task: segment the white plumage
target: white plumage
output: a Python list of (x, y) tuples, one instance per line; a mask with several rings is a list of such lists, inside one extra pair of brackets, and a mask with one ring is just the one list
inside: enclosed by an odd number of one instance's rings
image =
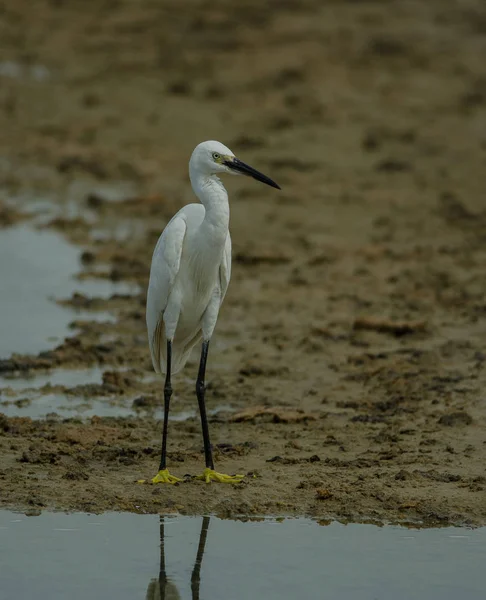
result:
[(218, 142), (205, 142), (195, 149), (190, 162), (191, 185), (203, 204), (190, 204), (182, 208), (170, 221), (159, 238), (153, 254), (147, 298), (147, 310), (146, 314), (149, 342), (153, 365), (156, 372), (166, 373), (166, 340), (173, 337), (172, 356), (172, 373), (176, 373), (183, 368), (194, 346), (202, 340), (204, 330), (206, 340), (210, 338), (216, 324), (220, 306), (225, 295), (231, 277), (231, 238), (228, 230), (229, 220), (228, 196), (224, 187), (215, 172), (231, 172), (228, 168), (217, 164), (211, 165), (213, 153), (234, 156), (230, 150)]

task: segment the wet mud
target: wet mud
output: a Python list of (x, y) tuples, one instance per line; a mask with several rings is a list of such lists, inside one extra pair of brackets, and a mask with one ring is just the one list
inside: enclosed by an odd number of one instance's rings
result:
[[(190, 1), (183, 12), (177, 2), (119, 2), (88, 8), (81, 2), (41, 2), (33, 15), (26, 1), (6, 2), (0, 15), (1, 54), (0, 59), (0, 234), (17, 226), (57, 232), (80, 250), (76, 276), (80, 282), (96, 280), (129, 286), (104, 296), (77, 291), (54, 300), (72, 314), (71, 335), (36, 352), (0, 356), (1, 403), (22, 400), (21, 390), (8, 387), (8, 378), (99, 367), (101, 379), (84, 383), (46, 383), (39, 393), (58, 393), (88, 406), (96, 400), (133, 409), (128, 417), (0, 416), (0, 505), (14, 509), (209, 513), (223, 516), (272, 514), (310, 515), (325, 519), (423, 522), (427, 524), (486, 524), (485, 292), (486, 214), (484, 199), (486, 144), (486, 9), (482, 1), (380, 2), (217, 2)], [(281, 193), (241, 177), (224, 181), (230, 193), (234, 270), (210, 351), (208, 405), (215, 411), (210, 423), (218, 470), (249, 475), (240, 487), (205, 485), (191, 478), (203, 469), (202, 439), (197, 418), (171, 423), (169, 434), (170, 469), (186, 481), (174, 488), (136, 484), (156, 473), (161, 425), (154, 412), (161, 402), (161, 383), (152, 374), (145, 329), (145, 294), (152, 251), (159, 234), (173, 213), (192, 199), (186, 165), (193, 147), (204, 139), (218, 139), (281, 184)], [(195, 411), (196, 353), (175, 382), (174, 411)], [(14, 336), (15, 322), (2, 321), (2, 329)], [(22, 394), (33, 404), (40, 394)]]

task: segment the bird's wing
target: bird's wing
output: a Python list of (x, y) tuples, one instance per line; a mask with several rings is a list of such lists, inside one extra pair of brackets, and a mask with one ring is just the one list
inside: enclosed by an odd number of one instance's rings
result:
[(186, 231), (186, 221), (183, 214), (178, 213), (168, 224), (161, 235), (155, 248), (152, 259), (147, 297), (146, 317), (150, 349), (155, 370), (159, 371), (160, 340), (161, 335), (157, 335), (165, 308), (177, 274), (179, 270), (184, 238)]
[(229, 232), (228, 232), (222, 258), (220, 265), (219, 272), (219, 279), (221, 295), (221, 304), (224, 298), (230, 281), (231, 275), (231, 252), (232, 248), (231, 239)]

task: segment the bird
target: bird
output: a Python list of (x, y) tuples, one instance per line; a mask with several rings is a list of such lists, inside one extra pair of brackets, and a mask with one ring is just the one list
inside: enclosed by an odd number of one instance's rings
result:
[(227, 192), (219, 176), (225, 174), (245, 175), (277, 189), (282, 189), (274, 181), (236, 157), (228, 147), (218, 141), (205, 141), (196, 146), (189, 161), (189, 176), (193, 191), (201, 203), (191, 203), (180, 209), (168, 223), (158, 240), (152, 256), (146, 306), (146, 320), (150, 352), (154, 371), (165, 377), (161, 458), (158, 472), (150, 482), (175, 484), (183, 480), (169, 473), (167, 466), (167, 437), (170, 402), (173, 391), (171, 377), (183, 369), (195, 345), (202, 344), (196, 383), (196, 394), (200, 414), (204, 446), (205, 468), (198, 478), (207, 482), (240, 483), (244, 475), (228, 475), (215, 471), (205, 405), (205, 376), (209, 345), (231, 277), (231, 239), (229, 231), (230, 210)]

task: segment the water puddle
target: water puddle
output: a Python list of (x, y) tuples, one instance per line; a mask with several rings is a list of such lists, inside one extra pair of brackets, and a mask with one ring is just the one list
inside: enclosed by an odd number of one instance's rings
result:
[(0, 77), (5, 78), (21, 80), (29, 80), (39, 82), (45, 82), (51, 78), (51, 74), (49, 70), (46, 66), (37, 64), (31, 65), (23, 64), (13, 61), (0, 61)]
[(93, 227), (90, 232), (90, 236), (93, 240), (102, 242), (110, 240), (119, 242), (123, 242), (127, 240), (142, 237), (146, 232), (146, 222), (142, 219), (131, 218), (124, 220), (120, 219), (115, 223), (110, 224), (106, 223), (104, 224), (103, 228)]
[(82, 206), (86, 204), (86, 198), (91, 197), (91, 203), (120, 203), (137, 197), (139, 190), (138, 186), (132, 181), (128, 180), (111, 181), (106, 183), (101, 182), (93, 183), (94, 182), (79, 179), (71, 182), (67, 194), (70, 199), (74, 200), (78, 206)]
[(412, 598), (432, 600), (479, 600), (485, 596), (486, 528), (475, 530), (452, 528), (422, 530), (366, 525), (333, 523), (325, 527), (306, 519), (252, 522), (221, 520), (215, 517), (166, 517), (113, 513), (99, 515), (47, 513), (34, 517), (0, 510), (0, 561), (2, 565), (1, 597), (7, 600), (114, 598), (118, 600), (198, 599), (203, 600), (293, 600), (297, 598), (345, 600), (408, 600)]
[[(73, 310), (61, 307), (55, 303), (55, 299), (69, 298), (75, 292), (90, 296), (107, 298), (114, 294), (134, 294), (138, 292), (137, 285), (100, 280), (76, 280), (73, 276), (79, 269), (79, 250), (65, 241), (59, 234), (48, 231), (38, 231), (25, 226), (7, 228), (0, 231), (0, 271), (2, 279), (1, 293), (2, 317), (0, 324), (0, 358), (6, 358), (13, 353), (35, 354), (60, 342), (72, 332), (69, 328), (69, 323), (73, 321)], [(78, 319), (86, 313), (76, 313)]]
[(121, 400), (99, 399), (87, 399), (67, 395), (60, 393), (46, 393), (36, 396), (26, 393), (15, 399), (3, 399), (0, 403), (0, 412), (9, 417), (15, 416), (36, 419), (49, 417), (66, 418), (78, 417), (87, 419), (94, 416), (105, 417), (122, 417), (135, 416), (134, 412), (129, 405), (125, 406)]
[(79, 370), (71, 369), (60, 369), (52, 372), (36, 373), (29, 376), (22, 374), (18, 376), (0, 376), (0, 411), (7, 416), (18, 416), (34, 418), (43, 418), (53, 413), (61, 417), (86, 416), (121, 416), (116, 413), (117, 406), (111, 404), (107, 401), (88, 401), (61, 393), (46, 391), (42, 389), (46, 386), (59, 386), (74, 387), (79, 385), (96, 384), (102, 384), (103, 369), (96, 367), (88, 369)]
[[(104, 398), (81, 397), (52, 390), (45, 386), (62, 386), (70, 388), (92, 384), (102, 384), (104, 369), (97, 367), (87, 369), (61, 369), (28, 375), (22, 374), (0, 376), (0, 412), (10, 417), (17, 416), (36, 419), (50, 416), (54, 413), (60, 418), (80, 417), (89, 419), (93, 416), (108, 417), (148, 416), (158, 419), (163, 419), (162, 397), (158, 407), (146, 407), (138, 405), (132, 399), (103, 397)], [(193, 418), (200, 418), (195, 408), (191, 410), (172, 411), (169, 420), (174, 421), (183, 421)], [(234, 410), (231, 406), (221, 405), (207, 411), (210, 417), (220, 412), (230, 412)]]
[(0, 388), (9, 388), (14, 391), (22, 391), (41, 388), (46, 385), (58, 386), (59, 385), (70, 387), (89, 384), (102, 384), (102, 379), (103, 369), (96, 367), (85, 369), (62, 369), (46, 372), (37, 372), (27, 375), (23, 373), (20, 375), (8, 375), (0, 376)]
[[(55, 392), (40, 393), (33, 390), (28, 390), (12, 396), (4, 394), (0, 397), (0, 412), (9, 417), (26, 417), (37, 419), (56, 416), (61, 419), (77, 417), (88, 419), (94, 416), (103, 417), (149, 417), (162, 420), (163, 416), (162, 400), (158, 408), (142, 409), (134, 407), (132, 400), (116, 398), (82, 398)], [(192, 418), (199, 418), (199, 413), (195, 410), (171, 411), (169, 421), (179, 422), (188, 420)], [(234, 410), (226, 405), (207, 410), (209, 417), (213, 416), (222, 411), (226, 412)]]
[[(99, 223), (98, 207), (105, 204), (115, 205), (137, 197), (140, 193), (137, 185), (127, 180), (112, 181), (108, 183), (79, 179), (74, 179), (67, 184), (61, 198), (55, 199), (47, 194), (43, 196), (29, 187), (14, 194), (10, 193), (4, 193), (0, 188), (0, 200), (7, 206), (29, 217), (32, 224), (37, 227), (48, 226), (50, 222), (57, 218), (70, 220), (81, 219), (90, 226), (89, 236), (92, 241), (101, 241), (112, 240), (121, 242), (145, 235), (146, 225), (144, 219), (134, 216), (124, 219), (119, 217), (115, 220), (104, 220), (103, 224)], [(26, 166), (18, 166), (0, 158), (0, 173), (10, 174), (14, 172), (17, 178), (21, 180), (32, 179), (40, 183), (53, 175), (49, 172), (39, 167)]]

